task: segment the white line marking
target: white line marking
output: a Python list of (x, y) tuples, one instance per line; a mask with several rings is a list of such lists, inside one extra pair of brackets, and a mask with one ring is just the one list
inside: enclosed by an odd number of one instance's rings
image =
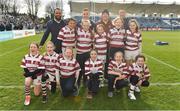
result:
[(180, 72), (180, 69), (174, 66), (163, 61), (159, 60), (156, 58), (147, 54), (143, 53), (144, 55), (162, 64), (170, 67), (171, 68), (176, 70)]
[(0, 55), (0, 57), (7, 55), (14, 52), (26, 47), (27, 47), (27, 45), (23, 45), (25, 46), (19, 47), (14, 49), (4, 53)]
[[(150, 83), (150, 86), (179, 86), (180, 84), (180, 82), (175, 82), (177, 83)], [(0, 89), (4, 88), (5, 89), (12, 89), (16, 88), (21, 89), (25, 87), (23, 86), (17, 85), (13, 85), (5, 86), (1, 85), (0, 88)], [(33, 87), (32, 85), (31, 87)]]

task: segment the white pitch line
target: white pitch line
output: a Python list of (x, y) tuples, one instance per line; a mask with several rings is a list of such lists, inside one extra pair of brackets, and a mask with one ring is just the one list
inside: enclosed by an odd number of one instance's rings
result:
[[(177, 83), (150, 83), (150, 86), (179, 86), (180, 84), (180, 82), (175, 82)], [(21, 89), (25, 87), (23, 86), (17, 85), (13, 85), (5, 86), (1, 85), (0, 88), (1, 89), (15, 89), (16, 88)], [(31, 87), (33, 87), (32, 85)]]
[(14, 52), (26, 47), (27, 47), (27, 45), (23, 45), (25, 46), (19, 47), (14, 49), (4, 53), (0, 55), (0, 57), (3, 56), (7, 55)]
[(143, 53), (143, 54), (152, 59), (162, 64), (167, 66), (180, 72), (180, 69), (172, 65), (165, 62), (161, 60), (159, 60), (156, 58), (147, 54)]

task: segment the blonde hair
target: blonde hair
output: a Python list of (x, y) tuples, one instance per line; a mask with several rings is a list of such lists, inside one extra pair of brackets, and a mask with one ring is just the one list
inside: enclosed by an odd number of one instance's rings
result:
[(29, 49), (31, 45), (32, 44), (36, 45), (36, 46), (39, 50), (39, 46), (38, 43), (35, 42), (31, 42), (29, 45)]
[(115, 22), (118, 20), (122, 21), (123, 25), (124, 23), (124, 19), (121, 17), (115, 17), (117, 18), (113, 19), (112, 23), (115, 27)]
[(91, 25), (91, 24), (89, 20), (82, 20), (81, 23), (82, 26), (86, 21), (89, 25), (90, 27)]
[(139, 31), (140, 27), (139, 24), (136, 19), (132, 19), (129, 21), (129, 25), (130, 27), (130, 23), (134, 22), (135, 23), (137, 27), (136, 26), (136, 31)]
[(66, 51), (66, 50), (70, 49), (72, 52), (73, 54), (73, 47), (66, 47), (64, 51), (65, 53)]
[(100, 27), (102, 27), (105, 32), (105, 26), (103, 24), (99, 24), (96, 26), (96, 30)]
[(53, 49), (55, 49), (55, 46), (53, 42), (52, 41), (48, 41), (46, 44), (46, 48), (48, 44), (49, 46), (49, 44), (53, 46)]

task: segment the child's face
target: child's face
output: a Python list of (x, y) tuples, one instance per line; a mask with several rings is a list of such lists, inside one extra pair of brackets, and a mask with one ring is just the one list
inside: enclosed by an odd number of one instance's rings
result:
[(51, 44), (47, 44), (46, 49), (46, 50), (48, 53), (52, 53), (54, 50), (54, 46)]
[(90, 54), (90, 57), (92, 60), (96, 60), (97, 56), (97, 55), (96, 51), (92, 51)]
[(118, 19), (119, 20), (116, 20), (114, 25), (115, 25), (116, 28), (120, 28), (124, 25), (123, 24), (122, 20)]
[(82, 28), (86, 31), (88, 31), (90, 26), (91, 25), (87, 22), (83, 22), (82, 24)]
[(145, 62), (144, 59), (145, 58), (138, 58), (136, 62), (139, 66), (143, 66)]
[(38, 47), (34, 44), (30, 44), (30, 53), (36, 54), (37, 52), (38, 54)]
[(135, 22), (131, 22), (129, 26), (129, 27), (132, 32), (136, 32), (136, 30), (137, 26)]
[(100, 34), (104, 33), (104, 30), (102, 26), (98, 26), (100, 27), (97, 27), (97, 32)]
[(83, 18), (88, 19), (89, 17), (89, 12), (87, 11), (83, 11), (82, 16)]
[(70, 20), (68, 24), (69, 28), (74, 29), (76, 26), (76, 22), (72, 20)]
[(72, 58), (73, 56), (73, 51), (70, 49), (66, 49), (65, 54), (66, 57), (68, 58)]
[(122, 61), (123, 59), (122, 54), (120, 53), (116, 53), (114, 58), (116, 62), (117, 61)]

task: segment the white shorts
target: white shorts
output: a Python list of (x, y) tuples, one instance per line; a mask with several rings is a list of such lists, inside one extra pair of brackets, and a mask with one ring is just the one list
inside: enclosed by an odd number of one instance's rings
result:
[(139, 49), (137, 50), (132, 51), (126, 50), (125, 51), (125, 60), (135, 60), (135, 57), (140, 54), (140, 50)]
[(38, 76), (37, 77), (37, 78), (33, 80), (33, 85), (41, 85), (41, 81), (42, 75)]

